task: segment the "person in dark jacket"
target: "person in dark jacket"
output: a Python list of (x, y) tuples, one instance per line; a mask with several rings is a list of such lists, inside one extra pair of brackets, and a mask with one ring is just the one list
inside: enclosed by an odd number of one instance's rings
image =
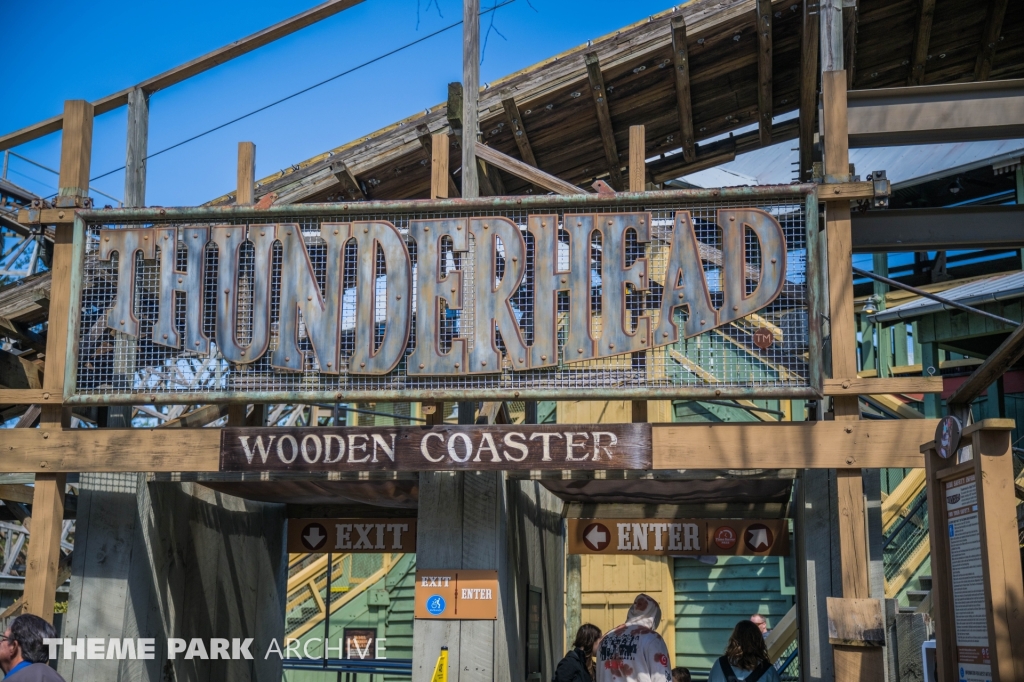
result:
[(14, 619), (10, 626), (0, 638), (0, 668), (4, 671), (6, 682), (64, 682), (63, 678), (47, 665), (49, 658), (49, 648), (43, 640), (56, 637), (54, 628), (42, 618), (31, 614), (23, 614)]
[(593, 657), (596, 653), (602, 634), (599, 628), (591, 624), (583, 624), (579, 629), (573, 642), (573, 649), (558, 663), (552, 682), (593, 682), (594, 676)]

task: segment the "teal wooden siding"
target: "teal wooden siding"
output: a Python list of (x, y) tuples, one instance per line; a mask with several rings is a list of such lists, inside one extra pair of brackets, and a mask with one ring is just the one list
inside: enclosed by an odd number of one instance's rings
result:
[[(376, 628), (380, 637), (384, 637), (382, 655), (389, 659), (411, 659), (414, 609), (415, 554), (406, 554), (400, 558), (386, 575), (343, 607), (330, 616), (330, 658), (344, 657), (344, 651), (340, 656), (335, 648), (343, 636), (344, 628)], [(283, 678), (284, 682), (334, 682), (339, 678), (336, 672), (286, 670)], [(300, 639), (300, 651), (308, 638), (322, 639), (324, 630), (322, 622)], [(375, 558), (380, 568), (380, 555), (354, 555), (370, 562)], [(310, 644), (309, 651), (317, 655), (323, 655), (319, 644)], [(376, 676), (376, 680), (409, 679), (384, 676)]]
[(787, 613), (794, 603), (793, 596), (783, 594), (780, 579), (780, 562), (778, 557), (719, 557), (717, 565), (712, 566), (693, 559), (675, 558), (674, 565), (676, 636), (676, 665), (684, 666), (695, 672), (708, 671), (716, 658), (722, 655), (731, 632), (736, 623), (755, 613), (764, 615), (771, 628)]

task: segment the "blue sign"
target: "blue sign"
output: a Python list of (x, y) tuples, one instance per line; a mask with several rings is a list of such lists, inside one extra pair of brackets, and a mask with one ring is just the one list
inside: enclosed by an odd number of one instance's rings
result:
[(951, 522), (948, 527), (949, 527), (949, 538), (953, 538), (955, 534), (954, 530), (954, 526)]
[(433, 595), (427, 599), (426, 606), (427, 611), (432, 615), (436, 616), (441, 614), (445, 611), (446, 603), (443, 597), (439, 595)]

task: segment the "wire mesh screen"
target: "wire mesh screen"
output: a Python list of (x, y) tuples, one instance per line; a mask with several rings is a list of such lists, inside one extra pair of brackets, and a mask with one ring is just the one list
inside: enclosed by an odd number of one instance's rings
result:
[[(86, 222), (73, 402), (128, 402), (142, 395), (150, 402), (325, 399), (329, 400), (564, 399), (724, 396), (810, 396), (813, 383), (807, 260), (808, 217), (805, 196), (792, 193), (749, 199), (619, 205), (611, 209), (559, 204), (547, 210), (504, 205), (484, 210), (411, 213), (350, 211), (309, 215), (308, 211), (243, 217), (192, 210), (187, 218)], [(785, 270), (778, 295), (760, 310), (685, 339), (689, 307), (664, 307), (666, 292), (683, 291), (669, 278), (678, 213), (688, 211), (711, 306), (722, 309), (729, 277), (718, 211), (755, 207), (772, 215), (785, 236)], [(567, 222), (588, 215), (598, 224), (605, 215), (649, 214), (649, 242), (631, 228), (621, 235), (622, 253), (609, 253), (609, 236), (597, 230), (590, 234), (586, 297), (557, 291), (553, 313), (535, 300), (537, 245), (527, 217), (542, 214), (558, 223), (554, 259), (561, 273), (585, 262), (571, 248)], [(487, 244), (496, 281), (492, 291), (475, 290), (479, 234), (468, 234), (464, 250), (448, 236), (439, 240), (434, 261), (419, 263), (424, 248), (409, 233), (413, 221), (502, 216), (516, 225), (525, 245), (523, 265), (500, 237)], [(289, 268), (283, 241), (259, 242), (269, 228), (300, 230), (310, 272), (318, 290), (302, 290), (302, 299), (340, 306), (337, 325), (338, 367), (317, 348), (305, 308), (282, 310), (282, 291), (304, 274)], [(411, 267), (411, 302), (402, 302), (382, 246), (357, 250), (354, 238), (332, 250), (320, 230), (361, 221), (390, 221), (404, 241)], [(469, 358), (482, 339), (490, 341), (501, 359), (491, 367), (431, 376), (418, 375), (410, 362), (424, 328), (442, 355), (464, 345)], [(581, 360), (567, 342), (581, 331), (572, 327), (572, 306), (589, 305), (589, 338), (601, 339), (604, 325), (621, 324), (627, 336), (649, 329), (650, 345), (640, 350)], [(392, 370), (368, 375), (354, 365), (360, 339), (372, 339), (372, 354), (382, 351), (401, 305), (409, 305), (410, 315), (404, 351)], [(180, 283), (197, 264), (202, 267), (202, 290), (192, 302), (180, 291), (173, 296), (172, 326), (159, 327), (162, 289), (171, 280), (161, 270), (162, 248), (175, 248), (175, 275)], [(130, 228), (174, 228), (172, 232), (151, 230), (156, 246), (134, 252), (134, 269), (119, 268), (120, 253), (102, 254), (102, 234)], [(476, 297), (495, 295), (507, 273), (523, 273), (518, 286), (494, 305), (507, 305), (515, 328), (476, 319)], [(205, 229), (236, 225), (237, 262), (232, 281), (223, 281), (224, 243), (209, 239), (199, 257), (191, 256), (187, 239), (207, 239)], [(743, 292), (749, 296), (757, 287), (766, 256), (759, 239), (748, 228), (743, 239)], [(430, 308), (417, 295), (418, 269), (427, 267), (454, 286)], [(522, 351), (534, 347), (539, 333), (555, 333), (558, 348), (546, 367), (522, 367)], [(138, 322), (136, 335), (124, 333), (126, 319), (115, 320), (120, 271), (135, 278), (129, 311)], [(640, 272), (646, 289), (609, 275), (607, 263)], [(663, 310), (671, 310), (679, 330), (678, 340), (666, 345), (660, 324)], [(252, 353), (241, 362), (228, 361), (222, 347), (231, 332), (235, 346)], [(298, 353), (287, 370), (275, 365), (273, 358), (283, 342)], [(372, 313), (358, 307), (372, 299)], [(428, 309), (434, 319), (417, 320)], [(372, 320), (372, 333), (359, 328)], [(226, 318), (234, 330), (221, 329)], [(477, 334), (480, 323), (492, 327)], [(369, 288), (373, 297), (358, 295)]]

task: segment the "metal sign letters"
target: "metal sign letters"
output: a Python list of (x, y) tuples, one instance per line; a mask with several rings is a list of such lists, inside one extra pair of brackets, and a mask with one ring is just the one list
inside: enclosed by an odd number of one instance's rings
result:
[[(503, 387), (530, 396), (580, 396), (584, 388), (613, 393), (686, 395), (688, 388), (716, 388), (718, 396), (770, 385), (797, 392), (814, 384), (810, 365), (802, 352), (810, 339), (806, 195), (779, 206), (762, 199), (759, 206), (727, 204), (690, 207), (680, 200), (642, 210), (590, 207), (572, 211), (538, 202), (527, 210), (502, 207), (437, 217), (426, 202), (419, 213), (302, 216), (264, 212), (230, 222), (214, 211), (185, 212), (176, 219), (128, 224), (91, 223), (87, 229), (75, 392), (85, 403), (98, 393), (116, 401), (126, 394), (148, 393), (159, 403), (169, 393), (201, 393), (209, 401), (242, 394), (281, 398), (303, 392), (323, 398), (364, 394), (380, 399), (426, 398), (432, 390), (459, 397), (492, 395)], [(696, 346), (714, 353), (715, 344), (688, 341), (712, 333), (725, 340), (716, 366), (745, 365), (743, 376), (704, 367)]]

